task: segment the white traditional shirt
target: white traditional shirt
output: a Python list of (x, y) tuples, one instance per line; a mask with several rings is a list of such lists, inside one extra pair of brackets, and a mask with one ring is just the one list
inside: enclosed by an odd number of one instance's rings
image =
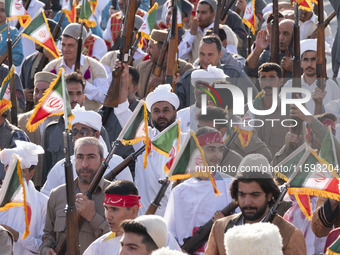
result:
[(18, 232), (19, 232), (19, 237), (17, 242), (14, 242), (14, 254), (22, 255), (26, 255), (35, 254), (39, 253), (39, 248), (42, 243), (42, 238), (45, 221), (47, 205), (48, 198), (36, 190), (32, 181), (29, 181), (26, 187), (27, 201), (29, 203), (31, 210), (31, 218), (30, 225), (29, 229), (30, 233), (26, 238), (27, 239), (22, 239), (26, 227), (25, 220), (25, 214), (23, 206), (16, 207), (12, 207), (7, 211), (0, 212), (0, 224), (4, 224), (9, 226)]
[(188, 132), (188, 130), (190, 130), (197, 131), (197, 127), (198, 121), (196, 120), (196, 116), (199, 112), (200, 114), (200, 109), (195, 105), (197, 104), (194, 104), (189, 107), (184, 108), (178, 111), (177, 113), (177, 117), (180, 121), (180, 127), (182, 132)]

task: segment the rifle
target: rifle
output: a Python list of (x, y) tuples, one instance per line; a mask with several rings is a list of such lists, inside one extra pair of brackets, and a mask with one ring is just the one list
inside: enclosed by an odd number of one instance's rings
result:
[(267, 222), (271, 223), (272, 222), (274, 218), (277, 213), (277, 209), (278, 207), (281, 203), (284, 197), (288, 190), (288, 185), (287, 183), (281, 188), (281, 192), (274, 204), (269, 210), (266, 216), (264, 217), (263, 222)]
[(75, 192), (73, 172), (72, 165), (70, 158), (69, 141), (69, 134), (67, 129), (63, 132), (65, 151), (65, 171), (67, 204), (65, 209), (66, 215), (66, 236), (64, 232), (60, 237), (59, 241), (54, 249), (58, 255), (67, 254), (65, 253), (71, 254), (80, 255), (79, 246), (79, 240), (78, 227), (77, 214), (75, 204)]
[[(6, 50), (3, 54), (3, 55), (0, 56), (0, 65), (1, 65), (5, 62), (8, 57), (8, 53)], [(21, 31), (13, 42), (12, 47), (13, 49), (19, 42), (20, 41), (22, 32)]]
[[(300, 51), (300, 35), (299, 18), (299, 14), (298, 9), (299, 5), (296, 1), (294, 6), (295, 10), (295, 15), (294, 30), (293, 37), (294, 41), (293, 45), (294, 45), (293, 70), (293, 76), (292, 87), (302, 88), (301, 87), (301, 72)], [(291, 132), (295, 133), (296, 134), (301, 134), (302, 127), (302, 123), (301, 119), (296, 118), (297, 124), (298, 122), (297, 126), (291, 128)], [(301, 97), (300, 93), (293, 93), (293, 98), (301, 98)], [(291, 142), (290, 147), (291, 150), (295, 149), (296, 145), (292, 143)]]
[(175, 85), (173, 81), (173, 76), (177, 74), (177, 69), (175, 74), (175, 67), (177, 66), (176, 59), (178, 48), (178, 41), (177, 36), (178, 32), (177, 25), (177, 0), (172, 0), (173, 4), (172, 20), (171, 25), (170, 35), (169, 42), (168, 50), (167, 65), (165, 83), (170, 84), (172, 87), (173, 91), (175, 91)]
[[(316, 66), (317, 82), (317, 86), (323, 91), (325, 90), (326, 84), (327, 74), (326, 67), (325, 46), (325, 30), (326, 26), (324, 24), (324, 20), (323, 1), (319, 1), (318, 4), (318, 15), (317, 36), (317, 57)], [(321, 100), (315, 103), (315, 110), (314, 115), (321, 114), (323, 111), (323, 107), (322, 100)]]
[(128, 166), (129, 163), (136, 160), (138, 156), (144, 152), (145, 150), (145, 145), (143, 145), (140, 149), (135, 152), (131, 154), (126, 158), (118, 165), (112, 170), (107, 174), (103, 177), (107, 180), (110, 181), (114, 180), (117, 175), (124, 169)]
[[(158, 57), (153, 74), (158, 77), (161, 77), (163, 63), (164, 63), (165, 56), (168, 50), (170, 35), (171, 37), (171, 32), (169, 29), (167, 39), (164, 41)], [(147, 93), (147, 91), (144, 92)]]
[(271, 62), (273, 62), (279, 64), (279, 24), (278, 19), (279, 21), (278, 12), (279, 14), (278, 5), (278, 0), (273, 0), (273, 19), (271, 22)]
[[(31, 0), (28, 0), (26, 3), (26, 5), (24, 7), (27, 12), (29, 7), (29, 6), (31, 2)], [(20, 26), (20, 22), (18, 21), (15, 27), (19, 30), (21, 25)]]
[(230, 0), (226, 6), (223, 6), (223, 9), (221, 13), (221, 18), (219, 19), (223, 21), (224, 20), (225, 20), (226, 17), (229, 10), (233, 4), (234, 4), (235, 0)]
[[(130, 47), (132, 42), (133, 29), (134, 25), (135, 15), (137, 7), (137, 0), (129, 0), (127, 9), (126, 18), (126, 22), (124, 22), (123, 30), (121, 39), (120, 52), (118, 57), (119, 61), (123, 63), (127, 63), (131, 60), (132, 56), (130, 51)], [(119, 67), (119, 68), (113, 71), (112, 74), (113, 78), (109, 88), (104, 102), (104, 106), (111, 107), (118, 107), (118, 102), (120, 91), (120, 78), (123, 71), (123, 67)]]
[(80, 62), (82, 49), (83, 41), (82, 37), (83, 33), (83, 28), (84, 24), (82, 20), (81, 24), (81, 28), (80, 35), (78, 39), (77, 56), (76, 58), (74, 71), (80, 70)]
[[(323, 22), (323, 28), (325, 29), (330, 23), (336, 15), (336, 13), (334, 10)], [(318, 30), (318, 26), (313, 32), (311, 35), (315, 34), (315, 32), (316, 34)], [(311, 38), (311, 36), (307, 37), (310, 38)]]
[[(13, 74), (10, 80), (10, 94), (12, 107), (11, 110), (11, 121), (13, 125), (18, 126), (17, 113), (17, 98), (16, 93), (15, 78), (15, 74)], [(7, 42), (8, 62), (8, 68), (9, 72), (13, 65), (13, 57), (12, 46), (12, 42), (10, 34), (10, 29), (9, 20), (7, 20), (7, 25), (8, 35)]]
[[(207, 242), (212, 227), (214, 223), (213, 219), (211, 219), (198, 229), (192, 237), (185, 238), (183, 241), (184, 241), (183, 245), (181, 246), (182, 250), (186, 251), (188, 254), (192, 254), (203, 245)], [(235, 210), (238, 206), (238, 202), (233, 201), (221, 210), (225, 217), (226, 216), (231, 215)]]
[(219, 35), (219, 26), (221, 18), (221, 14), (223, 6), (222, 4), (222, 0), (217, 0), (217, 7), (215, 12), (215, 16), (213, 29), (213, 33), (217, 35)]
[(159, 183), (162, 185), (154, 200), (152, 201), (147, 210), (145, 214), (147, 215), (151, 215), (155, 214), (155, 213), (160, 205), (160, 202), (164, 196), (165, 193), (170, 183), (170, 181), (167, 176), (164, 180), (159, 180)]

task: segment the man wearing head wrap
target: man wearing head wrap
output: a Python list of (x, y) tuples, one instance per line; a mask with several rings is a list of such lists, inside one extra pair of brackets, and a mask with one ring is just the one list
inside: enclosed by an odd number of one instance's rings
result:
[[(241, 213), (236, 214), (217, 220), (214, 224), (211, 230), (205, 254), (209, 255), (214, 254), (218, 254), (222, 255), (227, 253), (224, 246), (224, 233), (235, 226), (256, 223), (261, 221), (267, 214), (270, 207), (274, 204), (280, 193), (280, 191), (272, 176), (270, 166), (268, 160), (259, 154), (248, 154), (242, 161), (238, 169), (237, 174), (230, 187), (230, 191), (232, 198), (240, 205)], [(306, 255), (306, 246), (304, 237), (300, 230), (289, 223), (277, 214), (271, 222), (279, 228), (283, 244), (282, 251), (284, 255), (299, 254)]]
[[(89, 110), (97, 110), (104, 101), (106, 92), (107, 92), (109, 86), (105, 69), (101, 63), (93, 58), (81, 54), (80, 61), (80, 69), (75, 71), (75, 64), (77, 56), (78, 40), (81, 33), (81, 25), (77, 23), (71, 23), (63, 31), (61, 38), (61, 50), (63, 56), (50, 62), (43, 70), (58, 74), (60, 68), (64, 68), (66, 74), (74, 72), (80, 73), (86, 82), (84, 91), (86, 95), (86, 99), (83, 105)], [(87, 32), (83, 26), (82, 37), (82, 41), (84, 45)]]
[[(135, 176), (135, 181), (140, 193), (142, 207), (139, 212), (140, 215), (145, 213), (151, 201), (153, 201), (161, 186), (159, 180), (166, 177), (163, 167), (167, 161), (167, 157), (157, 152), (152, 147), (150, 153), (148, 156), (148, 163), (145, 169), (143, 168), (144, 154), (145, 152), (139, 156), (136, 163)], [(148, 132), (150, 140), (173, 123), (176, 119), (176, 110), (179, 105), (179, 101), (177, 95), (171, 92), (171, 87), (168, 83), (163, 85), (160, 85), (146, 97), (146, 105), (148, 110), (151, 114), (151, 121), (154, 127), (148, 127)], [(122, 127), (124, 127), (128, 119), (132, 113), (128, 107), (127, 96), (127, 86), (126, 82), (122, 82), (122, 85), (118, 108), (114, 108), (115, 113)], [(170, 190), (169, 186), (161, 202), (161, 206), (157, 209), (156, 214), (163, 215), (164, 213)], [(124, 66), (122, 81), (126, 81), (127, 73), (127, 65)], [(133, 145), (134, 150), (136, 151), (143, 145), (142, 141)]]
[[(82, 254), (90, 244), (100, 236), (109, 231), (109, 227), (105, 219), (103, 204), (105, 195), (104, 191), (110, 184), (110, 182), (101, 178), (91, 200), (85, 195), (92, 181), (104, 159), (104, 150), (99, 140), (94, 137), (82, 137), (77, 140), (75, 144), (75, 163), (76, 173), (74, 182), (74, 186), (76, 194), (76, 199), (75, 204), (77, 213), (82, 217), (81, 225), (79, 225), (79, 246), (80, 254)], [(66, 185), (61, 185), (51, 191), (47, 207), (47, 212), (44, 230), (43, 242), (40, 248), (40, 254), (55, 254), (53, 250), (56, 244), (60, 241), (61, 237), (64, 233), (66, 224), (66, 216), (65, 207), (67, 203), (67, 194)]]
[[(168, 33), (164, 30), (159, 30), (153, 29), (147, 50), (146, 50), (149, 56), (149, 59), (142, 62), (136, 67), (139, 72), (140, 76), (140, 81), (139, 83), (140, 87), (137, 94), (140, 98), (144, 98), (159, 85), (163, 83), (163, 77), (165, 77), (166, 70), (167, 66), (168, 52), (165, 56), (161, 68), (162, 75), (159, 77), (153, 74), (159, 57), (160, 55), (163, 44), (166, 40)], [(185, 61), (178, 58), (178, 72), (181, 77), (186, 71), (190, 70), (194, 67)]]
[[(180, 245), (183, 245), (183, 239), (191, 236), (197, 231), (199, 227), (203, 225), (212, 218), (217, 211), (221, 210), (232, 201), (229, 190), (232, 177), (217, 170), (217, 166), (222, 168), (221, 161), (222, 163), (224, 143), (221, 134), (216, 129), (208, 127), (202, 127), (196, 133), (197, 139), (204, 152), (204, 157), (207, 164), (210, 169), (204, 169), (204, 171), (211, 171), (215, 178), (217, 188), (221, 194), (219, 197), (214, 194), (212, 185), (210, 181), (207, 177), (192, 177), (186, 180), (172, 189), (166, 209), (164, 217), (168, 225), (168, 228)], [(203, 254), (205, 245), (203, 245), (193, 253), (196, 255)], [(203, 158), (199, 157), (195, 162), (201, 162)], [(219, 211), (215, 216), (218, 218), (221, 214)]]
[(11, 149), (3, 149), (0, 153), (1, 162), (8, 167), (14, 154), (17, 156), (20, 162), (22, 171), (26, 182), (25, 186), (26, 198), (28, 204), (30, 228), (29, 229), (30, 234), (24, 239), (21, 239), (25, 231), (25, 212), (23, 206), (11, 207), (9, 210), (0, 212), (0, 225), (2, 225), (12, 233), (14, 242), (14, 254), (37, 254), (42, 241), (41, 237), (42, 237), (46, 213), (47, 203), (48, 198), (36, 190), (32, 181), (31, 180), (34, 174), (36, 166), (38, 162), (38, 154), (44, 153), (42, 147), (29, 142), (20, 141), (16, 141), (16, 147)]
[[(34, 132), (30, 132), (27, 128), (26, 125), (34, 110), (18, 115), (18, 125), (28, 136), (31, 142), (38, 145), (42, 145), (44, 140), (44, 135), (45, 129), (49, 122), (50, 122), (59, 118), (56, 116), (51, 116), (46, 119), (43, 124), (39, 125), (39, 127)], [(34, 84), (33, 101), (36, 106), (41, 98), (42, 98), (45, 91), (50, 85), (53, 80), (57, 78), (57, 75), (47, 72), (39, 72), (35, 74)], [(32, 180), (35, 186), (39, 189), (43, 186), (42, 179), (42, 174), (43, 156), (44, 155), (40, 154), (38, 164), (35, 169), (35, 174)]]
[[(333, 80), (329, 79), (326, 80), (326, 85), (324, 91), (318, 88), (318, 82), (316, 70), (317, 50), (317, 39), (308, 39), (300, 42), (301, 54), (301, 67), (303, 71), (301, 78), (301, 88), (307, 89), (312, 95), (312, 99), (305, 103), (306, 107), (311, 114), (321, 114), (322, 112), (316, 109), (316, 101), (322, 100), (322, 109), (329, 102), (336, 99), (340, 98), (340, 89), (338, 85)], [(290, 80), (283, 86), (286, 88), (291, 88), (294, 81)], [(330, 47), (326, 42), (326, 52), (330, 52)], [(292, 94), (288, 94), (286, 98), (292, 98)]]
[[(73, 144), (78, 139), (82, 137), (94, 137), (101, 140), (101, 142), (104, 148), (104, 158), (108, 153), (107, 148), (104, 141), (100, 136), (100, 131), (102, 127), (102, 117), (97, 113), (93, 111), (87, 111), (83, 108), (78, 105), (72, 111), (74, 115), (74, 121), (73, 119), (72, 124)], [(48, 174), (47, 179), (41, 191), (41, 192), (47, 196), (49, 196), (51, 190), (65, 183), (65, 173), (64, 169), (65, 159), (63, 158), (56, 163)], [(112, 158), (109, 163), (109, 166), (106, 171), (104, 175), (112, 170), (116, 166), (124, 160), (120, 156), (113, 154)], [(132, 181), (132, 178), (129, 167), (126, 167), (118, 176), (117, 174), (117, 179), (124, 179)], [(71, 157), (71, 161), (73, 164), (73, 175), (76, 176), (76, 169), (74, 164), (75, 158), (73, 154)]]

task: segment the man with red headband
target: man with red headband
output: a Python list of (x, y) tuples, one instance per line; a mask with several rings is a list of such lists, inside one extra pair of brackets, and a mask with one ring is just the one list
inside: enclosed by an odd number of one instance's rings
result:
[[(197, 230), (214, 216), (214, 220), (223, 216), (220, 210), (232, 201), (229, 190), (229, 187), (232, 179), (228, 175), (215, 171), (214, 173), (217, 187), (221, 194), (220, 196), (215, 196), (211, 182), (206, 178), (191, 178), (178, 185), (171, 191), (164, 217), (168, 225), (169, 232), (174, 235), (179, 244), (183, 245), (183, 239), (192, 236)], [(216, 169), (222, 160), (224, 143), (220, 132), (213, 128), (209, 127), (203, 127), (198, 130), (196, 134), (198, 141), (204, 152), (205, 159), (208, 166)], [(203, 254), (205, 244), (193, 254)]]

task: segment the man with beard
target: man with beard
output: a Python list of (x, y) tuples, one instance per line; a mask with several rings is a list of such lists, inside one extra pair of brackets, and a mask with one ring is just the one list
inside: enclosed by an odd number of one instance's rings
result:
[[(306, 107), (311, 114), (320, 114), (323, 112), (316, 112), (316, 105), (314, 97), (320, 95), (322, 102), (322, 109), (329, 102), (336, 99), (340, 98), (340, 88), (333, 80), (329, 79), (326, 80), (326, 86), (323, 92), (318, 86), (317, 75), (316, 71), (317, 49), (317, 39), (308, 39), (300, 42), (301, 56), (301, 67), (303, 71), (301, 78), (301, 88), (307, 89), (313, 95), (313, 100), (306, 101)], [(292, 87), (292, 80), (289, 80), (283, 87)], [(326, 42), (326, 51), (330, 51), (328, 44)], [(287, 98), (292, 98), (288, 93)]]
[[(241, 210), (241, 213), (233, 215), (220, 219), (215, 222), (211, 231), (205, 253), (206, 255), (217, 254), (226, 255), (224, 244), (224, 233), (235, 226), (260, 222), (267, 214), (270, 207), (274, 204), (280, 193), (280, 191), (273, 178), (270, 172), (269, 162), (261, 155), (257, 154), (248, 154), (242, 161), (238, 169), (238, 172), (231, 185), (230, 190), (232, 198), (237, 201)], [(283, 246), (282, 250), (284, 255), (292, 254), (296, 254), (306, 255), (306, 245), (302, 232), (277, 214), (272, 223), (279, 228), (282, 239)]]
[[(110, 182), (101, 179), (91, 201), (85, 194), (90, 184), (103, 161), (104, 151), (100, 142), (97, 138), (91, 137), (84, 137), (77, 140), (75, 144), (75, 166), (78, 177), (74, 181), (75, 189), (77, 193), (76, 198), (76, 210), (82, 218), (82, 223), (79, 230), (79, 239), (80, 253), (82, 254), (89, 245), (100, 236), (109, 231), (109, 227), (105, 219), (103, 206), (105, 194), (104, 190), (109, 186)], [(62, 232), (65, 230), (66, 222), (66, 215), (65, 211), (66, 201), (66, 185), (62, 185), (52, 190), (47, 207), (47, 212), (42, 245), (40, 247), (40, 254), (48, 255), (55, 254), (53, 248), (58, 241)]]
[[(166, 175), (163, 168), (167, 160), (167, 157), (157, 152), (152, 148), (148, 156), (148, 163), (145, 169), (143, 167), (144, 153), (137, 158), (135, 170), (135, 182), (138, 188), (141, 198), (142, 207), (139, 211), (139, 215), (145, 214), (146, 211), (151, 201), (153, 201), (161, 186), (158, 180), (166, 178)], [(153, 127), (148, 127), (148, 132), (150, 139), (156, 136), (174, 122), (175, 122), (176, 118), (177, 109), (179, 105), (179, 101), (177, 95), (171, 92), (171, 87), (168, 83), (163, 85), (160, 85), (146, 97), (146, 105), (148, 110), (151, 114), (151, 120)], [(118, 107), (114, 109), (116, 115), (122, 127), (124, 127), (128, 119), (132, 113), (128, 106), (129, 106), (127, 98), (127, 87), (128, 67), (124, 64), (124, 68), (123, 75), (121, 79), (122, 85)], [(164, 213), (170, 191), (170, 186), (161, 201), (161, 205), (155, 213), (162, 216)], [(135, 152), (144, 145), (142, 141), (133, 145)]]

